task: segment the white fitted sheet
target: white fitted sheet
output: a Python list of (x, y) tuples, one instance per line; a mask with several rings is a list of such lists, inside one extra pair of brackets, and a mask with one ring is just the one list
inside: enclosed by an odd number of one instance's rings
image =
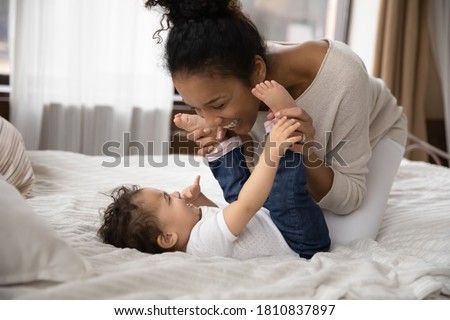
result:
[[(446, 298), (450, 295), (450, 169), (419, 162), (403, 160), (391, 191), (385, 215), (376, 240), (356, 240), (347, 245), (333, 245), (330, 253), (318, 253), (310, 261), (290, 256), (270, 257), (241, 261), (225, 258), (197, 258), (184, 253), (146, 254), (130, 249), (119, 249), (101, 242), (96, 233), (100, 224), (99, 208), (109, 204), (109, 198), (101, 194), (121, 184), (136, 184), (174, 191), (192, 183), (197, 173), (202, 176), (202, 190), (220, 205), (225, 204), (219, 187), (206, 165), (193, 166), (192, 163), (201, 164), (202, 158), (183, 156), (170, 156), (166, 166), (153, 167), (144, 159), (145, 167), (139, 167), (139, 157), (130, 157), (130, 167), (121, 166), (113, 168), (102, 167), (102, 161), (112, 162), (111, 158), (89, 156), (61, 151), (30, 151), (30, 156), (37, 180), (32, 198), (27, 200), (39, 215), (51, 224), (58, 234), (80, 253), (92, 267), (93, 273), (81, 280), (60, 283), (40, 282), (0, 288), (0, 297), (8, 299), (383, 299), (401, 299)], [(162, 163), (160, 157), (152, 160)]]

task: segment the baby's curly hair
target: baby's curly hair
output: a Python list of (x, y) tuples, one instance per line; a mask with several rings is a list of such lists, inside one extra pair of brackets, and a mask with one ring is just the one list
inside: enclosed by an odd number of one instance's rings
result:
[(132, 185), (130, 186), (120, 186), (111, 191), (110, 196), (114, 201), (105, 209), (101, 209), (100, 212), (103, 216), (103, 222), (98, 232), (99, 237), (106, 243), (111, 244), (120, 248), (133, 248), (146, 253), (161, 253), (167, 251), (159, 246), (157, 242), (157, 237), (162, 234), (157, 217), (152, 212), (144, 211), (135, 201), (135, 197), (141, 189), (138, 185)]

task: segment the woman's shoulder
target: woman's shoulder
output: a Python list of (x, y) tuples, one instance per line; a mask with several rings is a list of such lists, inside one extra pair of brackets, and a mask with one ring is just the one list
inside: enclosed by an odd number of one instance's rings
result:
[(274, 78), (286, 87), (293, 97), (299, 96), (315, 79), (326, 57), (329, 47), (329, 42), (322, 40), (316, 40), (296, 44), (292, 43), (269, 43), (269, 52), (276, 56), (277, 68), (273, 72)]
[(319, 40), (315, 41), (308, 41), (303, 43), (298, 46), (298, 53), (296, 56), (299, 64), (303, 64), (303, 68), (307, 71), (312, 78), (315, 78), (325, 60), (330, 47), (330, 43), (324, 40)]
[(270, 52), (283, 53), (289, 52), (293, 52), (305, 54), (315, 53), (317, 54), (320, 50), (324, 55), (328, 49), (330, 45), (330, 41), (325, 39), (319, 40), (311, 40), (299, 43), (290, 42), (274, 41), (268, 41), (267, 44)]
[[(315, 69), (311, 71), (314, 77), (316, 81), (320, 74), (325, 74), (329, 77), (331, 77), (340, 82), (345, 83), (352, 87), (356, 85), (367, 85), (369, 76), (365, 65), (361, 58), (353, 50), (350, 46), (342, 42), (333, 40), (320, 41), (323, 42), (328, 43), (328, 47), (324, 56), (321, 55), (317, 42), (312, 44), (307, 42), (305, 51), (311, 55), (309, 60)], [(314, 55), (320, 56), (321, 59), (314, 58)], [(319, 69), (317, 69), (320, 60), (321, 60)]]
[(297, 48), (302, 51), (305, 55), (320, 56), (324, 56), (327, 52), (330, 46), (330, 41), (328, 40), (322, 39), (320, 40), (312, 40), (303, 42), (299, 44)]
[(326, 67), (332, 69), (336, 68), (342, 71), (343, 68), (350, 67), (348, 71), (359, 71), (366, 72), (365, 66), (361, 58), (354, 52), (350, 46), (342, 42), (331, 40), (321, 40), (317, 41), (310, 41), (303, 43), (298, 46), (298, 52), (297, 59), (300, 64), (302, 59), (306, 69), (309, 66), (311, 74), (316, 76), (320, 68)]
[(362, 63), (360, 57), (353, 51), (349, 45), (335, 40), (322, 39), (320, 40), (312, 40), (300, 43), (274, 42), (268, 42), (269, 54), (272, 54), (278, 57), (278, 60), (282, 60), (295, 70), (305, 72), (305, 70), (310, 70), (311, 72), (318, 71), (322, 65), (326, 60), (345, 60), (351, 63)]
[(290, 69), (298, 72), (311, 74), (315, 76), (320, 68), (325, 58), (329, 48), (329, 42), (322, 40), (312, 40), (297, 44), (290, 44), (286, 45), (278, 51), (282, 58), (289, 62)]

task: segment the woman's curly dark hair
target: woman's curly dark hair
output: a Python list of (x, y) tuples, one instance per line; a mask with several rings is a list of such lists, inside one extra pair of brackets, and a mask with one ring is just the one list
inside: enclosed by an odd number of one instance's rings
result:
[(103, 222), (97, 233), (104, 242), (120, 248), (133, 248), (146, 253), (160, 253), (167, 251), (159, 246), (157, 242), (157, 237), (162, 234), (157, 217), (151, 212), (146, 212), (135, 203), (135, 197), (141, 188), (135, 184), (130, 186), (122, 186), (112, 190), (109, 196), (113, 199), (112, 203), (108, 205), (106, 209), (101, 209), (99, 213), (103, 213)]
[[(255, 25), (241, 10), (241, 3), (237, 0), (147, 0), (145, 6), (150, 9), (155, 6), (163, 7), (164, 13), (161, 22), (161, 29), (155, 32), (155, 37), (161, 40), (160, 31), (170, 30), (165, 47), (166, 51), (166, 64), (172, 76), (179, 72), (190, 74), (199, 74), (203, 73), (211, 75), (232, 76), (237, 78), (249, 85), (254, 65), (256, 55), (260, 55), (267, 65), (266, 45)], [(163, 22), (167, 22), (165, 28)]]
[(239, 11), (241, 8), (240, 2), (236, 0), (163, 0), (147, 0), (144, 7), (150, 8), (154, 6), (159, 6), (165, 9), (167, 11), (164, 15), (168, 20), (168, 22), (174, 25), (186, 19), (201, 19), (206, 16), (215, 17), (222, 15), (228, 11)]

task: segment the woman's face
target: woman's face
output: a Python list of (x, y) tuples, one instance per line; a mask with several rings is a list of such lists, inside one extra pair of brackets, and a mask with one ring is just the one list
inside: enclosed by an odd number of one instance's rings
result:
[(198, 115), (205, 119), (208, 126), (213, 128), (221, 126), (238, 134), (247, 134), (253, 126), (257, 116), (260, 102), (251, 92), (251, 88), (244, 84), (244, 82), (234, 77), (228, 77), (212, 76), (201, 74), (196, 75), (176, 74), (173, 76), (174, 81), (174, 85), (186, 104), (192, 107)]

